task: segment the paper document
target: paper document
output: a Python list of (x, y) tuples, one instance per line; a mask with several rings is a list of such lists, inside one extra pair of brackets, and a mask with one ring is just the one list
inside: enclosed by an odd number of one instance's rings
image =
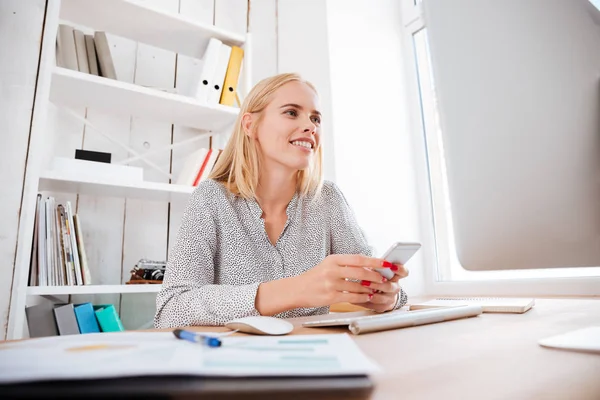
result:
[(222, 347), (211, 348), (178, 339), (170, 332), (114, 332), (50, 337), (0, 344), (0, 383), (7, 383), (53, 379), (86, 379), (152, 375), (235, 376), (332, 376), (369, 374), (380, 369), (365, 356), (351, 338), (345, 334), (287, 336), (222, 337)]

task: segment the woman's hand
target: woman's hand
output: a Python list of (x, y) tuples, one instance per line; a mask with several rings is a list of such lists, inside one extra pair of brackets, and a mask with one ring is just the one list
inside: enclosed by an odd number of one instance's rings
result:
[[(383, 260), (359, 255), (351, 255), (335, 254), (327, 257), (321, 263), (302, 274), (294, 278), (298, 293), (297, 307), (320, 307), (342, 302), (377, 305), (380, 309), (385, 305), (391, 307), (387, 301), (388, 297), (392, 298), (392, 304), (395, 299), (395, 294), (399, 292), (399, 285), (394, 282), (388, 282), (386, 278), (369, 268), (395, 268), (393, 264)], [(374, 294), (378, 291), (382, 291), (386, 294)], [(399, 279), (400, 274), (393, 277)]]
[(386, 283), (378, 284), (377, 287), (373, 286), (377, 291), (368, 302), (352, 302), (353, 304), (379, 312), (390, 311), (396, 303), (400, 290), (399, 280), (408, 276), (408, 270), (401, 264), (395, 264), (387, 263), (390, 264), (390, 269), (394, 272), (394, 276), (388, 281)]

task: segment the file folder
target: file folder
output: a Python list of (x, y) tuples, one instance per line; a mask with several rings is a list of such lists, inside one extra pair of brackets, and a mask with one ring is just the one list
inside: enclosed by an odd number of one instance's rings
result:
[(94, 306), (96, 317), (102, 332), (116, 332), (125, 330), (113, 304), (107, 305)]
[(219, 50), (219, 55), (215, 70), (213, 75), (212, 82), (212, 87), (209, 88), (208, 99), (208, 105), (214, 105), (218, 104), (221, 97), (223, 86), (228, 65), (232, 49), (230, 45), (222, 44)]
[(84, 334), (87, 333), (96, 333), (100, 332), (100, 327), (99, 327), (93, 307), (91, 303), (85, 303), (81, 304), (75, 305), (74, 310), (77, 321), (79, 327), (80, 333)]
[(205, 103), (208, 101), (209, 89), (214, 87), (213, 78), (219, 57), (219, 53), (222, 43), (219, 39), (211, 38), (209, 41), (208, 45), (203, 57), (203, 62), (196, 90), (195, 97), (199, 100)]
[(232, 46), (231, 53), (226, 73), (220, 100), (220, 104), (231, 106), (235, 104), (236, 95), (239, 78), (244, 52), (240, 47)]

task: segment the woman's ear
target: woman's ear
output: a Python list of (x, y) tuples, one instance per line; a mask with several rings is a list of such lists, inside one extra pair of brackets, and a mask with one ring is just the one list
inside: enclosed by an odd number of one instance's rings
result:
[(242, 116), (242, 120), (241, 122), (244, 133), (249, 137), (253, 139), (254, 135), (252, 131), (253, 118), (252, 114), (248, 113), (246, 113)]

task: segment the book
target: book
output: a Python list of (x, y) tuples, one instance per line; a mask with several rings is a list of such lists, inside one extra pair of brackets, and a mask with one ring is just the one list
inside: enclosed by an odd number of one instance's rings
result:
[(64, 304), (56, 305), (53, 310), (54, 315), (59, 334), (62, 335), (80, 334), (80, 332), (74, 310), (73, 304)]
[(111, 54), (109, 45), (106, 33), (102, 31), (98, 31), (94, 33), (94, 40), (97, 56), (99, 67), (99, 74), (104, 77), (112, 79), (117, 79), (115, 67), (113, 61)]
[(98, 60), (97, 60), (95, 44), (94, 39), (92, 35), (88, 35), (84, 35), (86, 52), (88, 63), (90, 74), (99, 76)]
[(57, 57), (56, 61), (58, 66), (77, 71), (79, 70), (77, 59), (76, 46), (75, 44), (74, 31), (73, 27), (61, 23), (58, 28), (57, 37)]
[(100, 327), (102, 332), (117, 332), (125, 330), (123, 326), (119, 316), (113, 304), (108, 305), (104, 305), (94, 306), (95, 314)]
[(175, 183), (180, 185), (184, 185), (193, 186), (195, 180), (197, 176), (198, 172), (201, 168), (208, 154), (209, 150), (205, 148), (201, 148), (190, 155), (186, 160), (181, 170)]
[(535, 300), (531, 298), (506, 298), (484, 297), (442, 297), (431, 300), (414, 304), (410, 304), (409, 310), (418, 310), (430, 308), (449, 307), (454, 307), (462, 305), (480, 305), (484, 313), (524, 313), (533, 307)]
[(91, 276), (87, 260), (87, 256), (85, 250), (80, 222), (78, 214), (74, 214), (73, 217), (77, 246), (79, 251), (80, 266), (81, 266), (83, 282), (84, 285), (88, 285), (92, 284)]
[(82, 275), (78, 248), (77, 243), (76, 235), (73, 218), (72, 206), (70, 201), (67, 201), (65, 206), (66, 218), (66, 224), (68, 231), (68, 239), (70, 240), (70, 244), (72, 252), (72, 257), (75, 275), (75, 285), (83, 285), (83, 279)]
[(220, 104), (229, 106), (233, 106), (236, 100), (237, 89), (244, 52), (239, 46), (232, 46), (231, 53), (226, 73), (220, 100)]
[(31, 338), (51, 336), (58, 336), (58, 330), (53, 313), (54, 304), (46, 301), (46, 302), (37, 305), (26, 307), (25, 312), (29, 331), (29, 335)]
[(77, 60), (78, 64), (79, 71), (85, 73), (89, 73), (90, 71), (88, 61), (86, 48), (85, 37), (84, 33), (80, 30), (74, 29), (73, 33), (75, 42)]
[(39, 234), (39, 210), (42, 197), (38, 192), (36, 203), (36, 210), (34, 218), (34, 231), (33, 236), (30, 267), (29, 286), (38, 286), (38, 264), (38, 252), (39, 248), (38, 244)]
[(96, 333), (100, 332), (100, 329), (92, 304), (88, 302), (89, 303), (76, 304), (74, 307), (74, 311), (79, 329), (81, 334), (92, 333)]

